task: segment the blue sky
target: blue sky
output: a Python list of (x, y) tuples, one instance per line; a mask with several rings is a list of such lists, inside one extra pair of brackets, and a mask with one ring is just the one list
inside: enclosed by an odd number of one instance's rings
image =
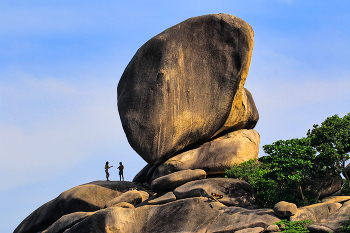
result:
[[(27, 1), (0, 1), (0, 192), (0, 232), (12, 232), (21, 221), (37, 208), (69, 188), (92, 181), (105, 179), (104, 165), (107, 160), (115, 167), (121, 160), (125, 166), (125, 179), (130, 180), (146, 164), (130, 147), (122, 130), (116, 105), (116, 86), (124, 69), (139, 47), (148, 40), (165, 29), (191, 17), (213, 13), (228, 13), (241, 18), (253, 26), (255, 42), (250, 70), (245, 87), (250, 90), (255, 100), (260, 116), (256, 129), (261, 134), (261, 146), (278, 140), (303, 137), (313, 124), (322, 122), (326, 117), (336, 114), (343, 116), (349, 112), (350, 94), (350, 32), (349, 1), (248, 0), (208, 1), (192, 0), (178, 1)], [(118, 180), (118, 169), (111, 169), (111, 180)]]

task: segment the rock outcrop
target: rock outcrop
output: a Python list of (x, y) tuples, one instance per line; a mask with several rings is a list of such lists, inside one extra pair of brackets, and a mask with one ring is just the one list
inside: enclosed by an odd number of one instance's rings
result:
[(151, 180), (153, 180), (157, 178), (177, 171), (191, 169), (202, 169), (206, 171), (207, 175), (218, 174), (223, 174), (226, 170), (231, 168), (235, 164), (239, 164), (250, 159), (258, 159), (260, 137), (256, 130), (252, 130), (243, 129), (226, 134), (211, 141), (207, 142), (195, 149), (189, 150), (179, 154), (169, 159), (158, 166), (153, 173)]
[(122, 125), (131, 146), (145, 161), (152, 165), (159, 164), (170, 158), (178, 152), (190, 146), (201, 144), (211, 139), (222, 132), (253, 128), (258, 120), (258, 114), (251, 94), (243, 88), (248, 73), (253, 47), (253, 31), (250, 25), (244, 21), (234, 16), (226, 14), (214, 14), (190, 18), (162, 32), (145, 43), (136, 53), (126, 68), (119, 82), (117, 90), (118, 108)]
[[(279, 220), (271, 210), (247, 210), (239, 206), (247, 206), (253, 191), (249, 184), (238, 180), (221, 178), (221, 180), (211, 179), (205, 179), (195, 182), (208, 181), (201, 185), (188, 183), (179, 187), (172, 192), (154, 196), (150, 193), (150, 198), (135, 207), (131, 204), (142, 197), (139, 193), (145, 192), (142, 187), (130, 182), (99, 181), (76, 187), (63, 193), (53, 200), (38, 208), (16, 228), (15, 233), (34, 232), (49, 232), (53, 233), (64, 232), (137, 232), (216, 232), (225, 230), (240, 230), (248, 228), (262, 227), (264, 229), (269, 225)], [(56, 205), (58, 198), (63, 206), (68, 205), (75, 209), (64, 214)], [(88, 208), (80, 203), (90, 199), (90, 203), (95, 203), (95, 208)], [(222, 193), (224, 197), (213, 198), (210, 192)], [(195, 193), (195, 188), (199, 189), (202, 196)], [(226, 202), (234, 206), (226, 206)], [(53, 219), (49, 223), (47, 219)], [(111, 206), (106, 203), (113, 203)]]
[(157, 192), (160, 191), (166, 191), (173, 190), (179, 186), (180, 186), (191, 181), (196, 180), (204, 179), (206, 177), (206, 173), (204, 170), (200, 169), (195, 169), (197, 170), (184, 170), (172, 173), (158, 178), (152, 181), (151, 185), (151, 189)]
[(344, 232), (341, 227), (346, 225), (344, 224), (349, 220), (350, 210), (350, 201), (347, 201), (335, 212), (326, 219), (324, 221), (317, 223), (317, 222), (309, 226), (309, 230), (315, 232), (316, 229), (320, 231), (317, 232), (325, 232), (321, 230), (328, 230), (327, 233), (332, 232)]
[(307, 206), (299, 208), (296, 214), (290, 217), (291, 221), (310, 220), (315, 223), (315, 222), (319, 222), (324, 220), (328, 218), (329, 216), (335, 212), (342, 206), (340, 203), (331, 202), (328, 202), (324, 203), (320, 203)]
[(234, 206), (247, 207), (255, 204), (256, 200), (256, 194), (253, 188), (246, 182), (241, 180), (226, 178), (209, 178), (211, 179), (206, 179), (194, 181), (185, 184), (177, 188), (173, 191), (177, 199), (182, 199), (192, 197), (198, 197), (202, 196), (205, 197), (209, 197), (216, 194), (223, 195), (215, 199), (219, 202), (228, 206)]
[[(204, 232), (270, 232), (275, 229), (272, 224), (281, 220), (280, 214), (276, 214), (276, 210), (268, 209), (249, 209), (254, 202), (252, 198), (254, 194), (249, 184), (243, 181), (232, 179), (208, 178), (187, 183), (171, 191), (154, 195), (146, 191), (143, 187), (131, 182), (107, 181), (98, 181), (78, 186), (64, 192), (56, 198), (40, 207), (36, 210), (17, 227), (14, 233), (44, 232), (49, 233), (68, 233), (89, 232), (100, 233), (123, 232)], [(333, 197), (324, 199), (324, 203), (298, 208), (296, 214), (292, 203), (282, 206), (279, 211), (286, 211), (294, 214), (289, 218), (293, 221), (307, 219), (313, 220), (313, 224), (309, 226), (310, 232), (341, 232), (341, 228), (349, 218), (350, 208), (350, 197)], [(139, 192), (144, 198), (149, 194), (149, 198), (134, 206), (132, 200), (140, 198)], [(119, 198), (120, 202), (110, 206), (106, 204)], [(94, 208), (87, 208), (87, 204), (81, 205), (85, 202), (96, 205)], [(62, 212), (62, 208), (70, 206), (70, 211)], [(58, 199), (61, 207), (57, 207)], [(288, 215), (283, 214), (284, 218)]]
[(88, 184), (75, 187), (62, 193), (56, 198), (48, 202), (40, 207), (27, 217), (16, 229), (13, 233), (20, 232), (39, 232), (44, 230), (63, 216), (71, 213), (80, 212), (91, 212), (99, 210), (105, 207), (106, 203), (130, 189), (135, 189), (138, 187), (135, 183), (127, 182), (122, 182), (117, 185), (111, 183), (100, 181), (92, 182)]

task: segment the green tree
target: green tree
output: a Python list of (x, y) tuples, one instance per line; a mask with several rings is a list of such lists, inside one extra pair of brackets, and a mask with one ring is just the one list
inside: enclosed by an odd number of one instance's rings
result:
[(270, 171), (265, 177), (276, 181), (279, 185), (281, 189), (286, 190), (286, 194), (293, 192), (299, 192), (302, 199), (307, 205), (308, 201), (306, 199), (301, 185), (312, 178), (315, 165), (316, 151), (311, 147), (309, 138), (303, 138), (301, 139), (280, 140), (268, 145), (263, 146), (264, 152), (270, 156), (259, 157), (259, 161), (265, 164), (269, 164)]
[(259, 205), (263, 207), (270, 207), (278, 201), (278, 197), (279, 187), (277, 183), (273, 180), (265, 178), (265, 175), (271, 171), (267, 165), (260, 162), (256, 159), (252, 159), (242, 163), (238, 165), (235, 164), (230, 170), (226, 170), (225, 175), (226, 178), (234, 178), (244, 180), (248, 182), (254, 189), (257, 192)]
[[(322, 176), (326, 174), (332, 176), (341, 174), (344, 170), (345, 166), (345, 162), (349, 159), (350, 145), (350, 113), (341, 118), (337, 115), (328, 118), (323, 122), (319, 125), (315, 124), (312, 129), (308, 130), (307, 136), (310, 140), (311, 145), (317, 152), (317, 161), (319, 176)], [(349, 181), (348, 177), (345, 178)]]
[[(346, 161), (349, 159), (350, 147), (350, 113), (341, 118), (336, 115), (329, 117), (320, 125), (314, 125), (312, 129), (307, 131), (307, 138), (284, 140), (280, 140), (268, 145), (263, 146), (264, 152), (268, 155), (259, 158), (258, 160), (252, 160), (235, 166), (230, 170), (226, 171), (226, 176), (236, 178), (243, 179), (250, 183), (257, 192), (260, 204), (265, 207), (271, 206), (279, 201), (283, 200), (292, 202), (300, 206), (317, 202), (318, 194), (306, 193), (303, 189), (303, 184), (307, 184), (306, 182), (329, 176), (335, 176), (341, 174), (344, 170)], [(349, 177), (346, 177), (347, 183), (346, 187), (350, 187)]]

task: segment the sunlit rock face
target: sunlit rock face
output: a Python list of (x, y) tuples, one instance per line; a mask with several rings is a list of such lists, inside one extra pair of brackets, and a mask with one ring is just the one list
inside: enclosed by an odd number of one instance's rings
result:
[(253, 31), (250, 25), (235, 16), (224, 14), (213, 14), (188, 19), (162, 32), (145, 43), (136, 53), (124, 71), (117, 88), (118, 108), (122, 124), (130, 145), (143, 159), (151, 165), (160, 164), (173, 156), (180, 151), (192, 146), (198, 145), (211, 140), (219, 134), (241, 129), (250, 129), (254, 127), (259, 117), (251, 94), (243, 87), (248, 73), (253, 47)]
[(154, 170), (151, 181), (174, 172), (191, 169), (191, 170), (198, 169), (204, 169), (208, 175), (218, 174), (222, 174), (233, 166), (249, 160), (258, 158), (260, 137), (257, 131), (253, 129), (244, 129), (232, 132), (205, 143), (197, 148), (183, 152), (173, 157), (162, 163)]

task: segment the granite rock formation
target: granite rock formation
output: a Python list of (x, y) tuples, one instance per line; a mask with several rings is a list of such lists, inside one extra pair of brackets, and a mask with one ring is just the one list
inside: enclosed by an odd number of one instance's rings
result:
[[(233, 183), (248, 190), (253, 191), (248, 183), (241, 185), (242, 181), (222, 178), (222, 182), (214, 182), (208, 179), (202, 192), (203, 196), (197, 196), (193, 189), (193, 185), (181, 186), (177, 188), (177, 197), (171, 192), (165, 194), (162, 200), (153, 197), (153, 193), (149, 193), (150, 197), (139, 205), (142, 193), (147, 191), (143, 187), (131, 182), (98, 181), (76, 187), (64, 192), (53, 200), (38, 208), (17, 227), (14, 233), (45, 232), (126, 232), (171, 232), (175, 231), (196, 232), (202, 231), (215, 232), (217, 228), (229, 228), (242, 229), (254, 226), (267, 226), (280, 219), (273, 215), (272, 211), (260, 210), (247, 210), (238, 206), (251, 204), (255, 201), (250, 199), (242, 200), (247, 196), (255, 194), (249, 193), (239, 196), (241, 201), (236, 201), (232, 207), (224, 205), (221, 201), (229, 200), (229, 195), (223, 198), (214, 199), (203, 190), (219, 192), (217, 185), (219, 184), (228, 190), (232, 188)], [(216, 224), (216, 222), (225, 220), (232, 220), (229, 225)], [(244, 220), (239, 215), (242, 211), (251, 218)], [(148, 203), (157, 200), (158, 203)], [(182, 197), (179, 193), (185, 193)]]
[[(128, 232), (209, 232), (262, 232), (274, 228), (270, 225), (281, 220), (273, 209), (250, 209), (254, 203), (254, 192), (248, 183), (240, 180), (221, 178), (208, 178), (190, 182), (168, 192), (155, 194), (146, 190), (143, 186), (131, 182), (111, 181), (97, 181), (75, 187), (62, 193), (56, 198), (40, 207), (30, 215), (15, 229), (14, 233), (30, 233), (34, 232), (57, 233), (63, 232), (68, 233), (86, 232), (97, 233)], [(308, 219), (313, 220), (313, 224), (309, 227), (311, 232), (321, 232), (325, 229), (329, 232), (341, 232), (341, 228), (348, 219), (350, 208), (350, 197), (329, 197), (322, 203), (309, 206), (290, 211), (292, 221)], [(139, 193), (145, 197), (145, 191), (150, 196), (141, 203), (137, 204), (140, 198)], [(118, 198), (123, 201), (111, 206), (106, 204), (113, 202)], [(211, 193), (223, 194), (223, 197), (213, 195)]]
[(223, 174), (226, 169), (230, 169), (235, 164), (239, 164), (248, 160), (258, 158), (260, 137), (256, 130), (252, 130), (244, 129), (232, 132), (205, 143), (197, 148), (183, 152), (169, 159), (161, 164), (155, 169), (151, 178), (151, 181), (159, 177), (178, 171), (190, 169), (202, 169), (206, 171), (207, 175), (219, 174)]
[(186, 148), (204, 143), (221, 133), (245, 128), (250, 129), (254, 127), (258, 120), (258, 113), (251, 94), (243, 87), (248, 73), (253, 47), (253, 31), (250, 25), (235, 16), (224, 14), (214, 14), (191, 18), (164, 31), (146, 42), (136, 53), (126, 68), (119, 82), (117, 90), (118, 108), (122, 125), (131, 146), (146, 162), (152, 165), (157, 165), (165, 161)]

